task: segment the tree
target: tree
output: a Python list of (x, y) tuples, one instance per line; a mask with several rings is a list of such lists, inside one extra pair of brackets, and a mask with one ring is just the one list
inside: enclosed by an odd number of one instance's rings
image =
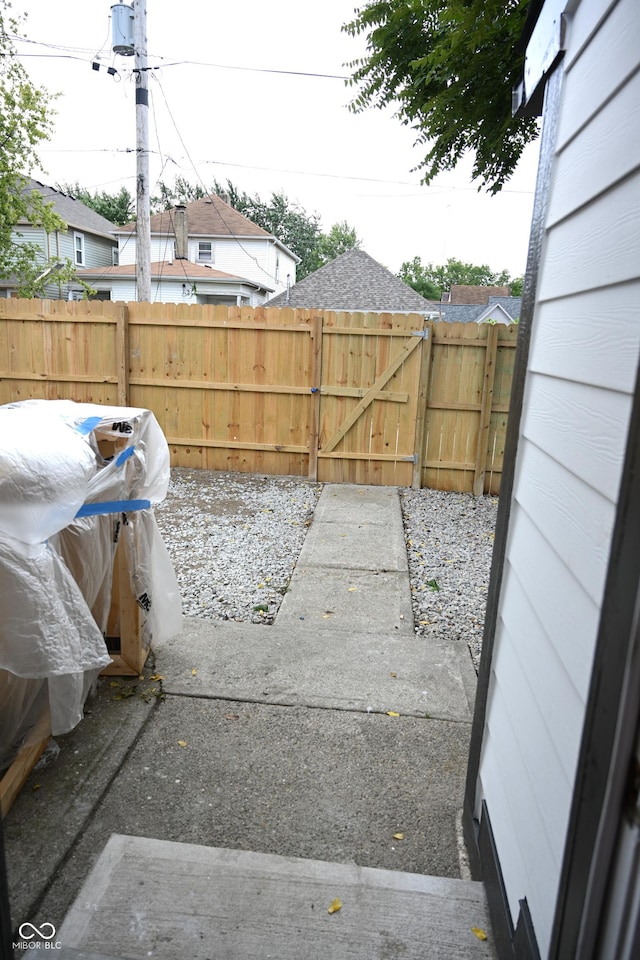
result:
[(113, 223), (123, 225), (135, 219), (135, 200), (127, 189), (123, 186), (117, 193), (111, 194), (105, 191), (97, 191), (92, 193), (77, 182), (73, 184), (69, 183), (56, 184), (56, 189), (73, 197)]
[(467, 150), (474, 155), (472, 177), (493, 194), (499, 191), (512, 173), (525, 146), (539, 134), (536, 118), (511, 117), (511, 89), (521, 78), (524, 54), (518, 48), (529, 0), (373, 0), (356, 10), (356, 18), (341, 28), (351, 36), (367, 34), (367, 56), (349, 63), (353, 72), (347, 83), (359, 89), (350, 106), (354, 112), (395, 103), (400, 121), (418, 131), (418, 142), (424, 145), (427, 153), (419, 165), (425, 183), (431, 182), (439, 172), (453, 169)]
[(520, 296), (522, 292), (522, 278), (512, 279), (506, 270), (495, 272), (486, 264), (478, 265), (463, 262), (455, 258), (449, 258), (445, 265), (436, 266), (431, 263), (423, 264), (420, 257), (414, 257), (412, 261), (407, 261), (402, 264), (398, 276), (411, 286), (425, 298), (439, 301), (443, 292), (448, 291), (453, 284), (495, 286), (510, 286), (512, 296)]
[(322, 265), (326, 264), (351, 249), (360, 249), (361, 241), (358, 237), (355, 228), (350, 227), (345, 219), (332, 225), (328, 234), (321, 234), (318, 245), (318, 255)]
[(186, 204), (196, 200), (204, 198), (216, 190), (209, 191), (202, 184), (192, 184), (181, 176), (175, 178), (174, 186), (170, 186), (163, 181), (158, 182), (159, 195), (151, 198), (150, 203), (152, 213), (156, 213), (179, 204)]
[(20, 21), (11, 15), (8, 0), (0, 0), (0, 276), (15, 283), (20, 295), (33, 296), (43, 291), (45, 284), (68, 279), (70, 263), (58, 267), (55, 260), (47, 260), (36, 245), (22, 242), (16, 227), (22, 220), (42, 227), (48, 232), (67, 228), (65, 224), (38, 192), (30, 191), (24, 172), (40, 165), (37, 147), (51, 135), (54, 97), (43, 88), (34, 86), (17, 58), (15, 48), (9, 36), (18, 33)]
[(429, 275), (431, 264), (426, 267), (422, 264), (420, 257), (416, 256), (412, 261), (406, 261), (402, 263), (398, 276), (406, 283), (422, 296), (426, 299), (431, 300), (440, 301), (442, 290)]

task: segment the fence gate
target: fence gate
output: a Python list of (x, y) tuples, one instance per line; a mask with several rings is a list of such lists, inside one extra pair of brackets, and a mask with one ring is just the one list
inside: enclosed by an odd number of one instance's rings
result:
[(426, 323), (421, 315), (327, 313), (315, 320), (314, 335), (316, 344), (315, 371), (320, 388), (317, 392), (312, 437), (317, 436), (317, 443), (313, 443), (309, 466), (310, 475), (321, 481), (407, 486), (420, 484), (426, 390), (431, 343)]

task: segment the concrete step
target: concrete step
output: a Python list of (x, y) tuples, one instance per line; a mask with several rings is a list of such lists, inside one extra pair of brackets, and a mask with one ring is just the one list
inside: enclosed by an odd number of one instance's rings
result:
[[(58, 933), (64, 947), (87, 951), (106, 949), (114, 958), (168, 960), (184, 957), (200, 960), (357, 960), (398, 957), (404, 960), (460, 960), (495, 957), (483, 885), (469, 881), (453, 880), (339, 864), (118, 835), (112, 835)], [(337, 898), (342, 907), (329, 913)]]

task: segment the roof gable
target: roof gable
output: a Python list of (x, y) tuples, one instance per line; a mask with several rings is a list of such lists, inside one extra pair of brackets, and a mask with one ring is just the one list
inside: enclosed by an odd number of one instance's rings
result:
[(296, 308), (313, 308), (329, 310), (403, 312), (402, 311), (423, 313), (434, 310), (434, 306), (393, 273), (379, 263), (363, 250), (351, 249), (292, 286), (288, 292), (282, 293), (268, 301), (269, 306), (290, 306)]

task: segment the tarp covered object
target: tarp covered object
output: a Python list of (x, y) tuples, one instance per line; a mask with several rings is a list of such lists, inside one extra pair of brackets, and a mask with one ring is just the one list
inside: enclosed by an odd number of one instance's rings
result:
[(150, 410), (61, 401), (32, 400), (0, 407), (0, 764), (20, 732), (15, 713), (28, 720), (43, 682), (47, 683), (53, 733), (66, 733), (79, 722), (88, 690), (102, 668), (111, 662), (103, 638), (110, 606), (113, 564), (118, 537), (123, 535), (132, 588), (142, 610), (142, 639), (146, 646), (174, 635), (181, 627), (181, 605), (177, 582), (151, 508), (166, 496), (169, 479), (169, 452), (164, 435)]

